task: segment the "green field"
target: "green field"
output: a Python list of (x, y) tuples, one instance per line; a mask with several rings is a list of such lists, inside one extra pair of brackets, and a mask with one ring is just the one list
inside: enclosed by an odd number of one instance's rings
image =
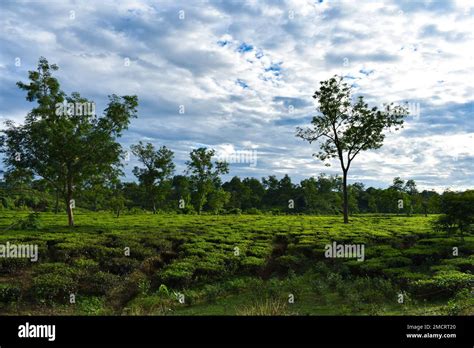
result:
[[(64, 214), (40, 213), (39, 226), (17, 223), (27, 218), (28, 212), (2, 210), (0, 214), (0, 243), (37, 244), (39, 248), (39, 262), (16, 258), (0, 258), (0, 315), (34, 314), (55, 315), (327, 315), (466, 315), (474, 314), (474, 303), (472, 293), (474, 261), (474, 236), (450, 236), (433, 231), (431, 223), (435, 216), (400, 216), (364, 215), (352, 217), (350, 224), (344, 225), (339, 216), (208, 215), (148, 214), (124, 215), (117, 219), (110, 213), (76, 212), (76, 228), (65, 227), (67, 219)], [(325, 258), (324, 246), (333, 242), (365, 245), (365, 259)]]

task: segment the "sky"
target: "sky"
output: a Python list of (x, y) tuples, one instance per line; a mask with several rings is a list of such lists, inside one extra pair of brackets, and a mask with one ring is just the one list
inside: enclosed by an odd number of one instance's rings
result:
[[(1, 0), (0, 8), (0, 131), (8, 118), (20, 124), (32, 106), (15, 84), (27, 80), (28, 71), (36, 68), (40, 55), (59, 65), (56, 75), (66, 93), (77, 92), (96, 103), (96, 110), (100, 115), (107, 104), (107, 95), (137, 95), (139, 99), (138, 118), (133, 120), (120, 142), (126, 148), (140, 140), (153, 143), (157, 147), (164, 145), (175, 152), (176, 174), (182, 174), (191, 150), (202, 146), (215, 149), (220, 158), (230, 161), (230, 174), (226, 176), (255, 177), (290, 175), (294, 182), (322, 173), (339, 174), (340, 168), (336, 160), (326, 164), (311, 155), (318, 152), (318, 144), (310, 144), (295, 136), (297, 126), (306, 127), (318, 112), (312, 96), (322, 81), (339, 74), (352, 86), (354, 98), (362, 94), (370, 105), (380, 106), (387, 102), (408, 103), (410, 114), (402, 131), (388, 133), (382, 148), (361, 153), (350, 166), (349, 182), (363, 182), (366, 186), (387, 187), (395, 177), (415, 180), (420, 189), (461, 190), (474, 187), (474, 115), (473, 57), (474, 3), (470, 1), (329, 1), (325, 0), (251, 1), (33, 1), (29, 2)], [(132, 154), (124, 166), (125, 180), (133, 180), (132, 169), (138, 163)]]

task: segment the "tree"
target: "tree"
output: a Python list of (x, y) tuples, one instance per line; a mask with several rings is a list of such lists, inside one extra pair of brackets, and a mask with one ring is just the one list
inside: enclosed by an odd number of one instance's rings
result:
[(229, 191), (230, 197), (227, 203), (228, 207), (226, 208), (235, 208), (242, 209), (242, 202), (243, 198), (246, 193), (246, 188), (239, 177), (235, 176), (229, 181), (223, 184), (222, 187), (227, 193)]
[[(284, 176), (278, 183), (277, 198), (278, 196), (277, 204), (282, 206), (284, 210), (290, 210), (295, 209), (294, 202), (296, 201), (296, 192), (295, 185), (291, 182), (291, 178), (286, 174)], [(290, 200), (294, 203), (290, 205)]]
[(264, 207), (268, 209), (268, 208), (275, 207), (278, 203), (278, 195), (279, 181), (275, 175), (271, 175), (267, 178), (263, 177), (262, 179), (262, 183), (265, 190), (265, 193), (263, 199)]
[(223, 189), (221, 188), (217, 188), (214, 190), (208, 195), (207, 204), (210, 210), (217, 214), (221, 211), (228, 202), (231, 196), (231, 194)]
[(50, 65), (46, 59), (41, 57), (36, 71), (29, 71), (30, 83), (17, 82), (18, 87), (27, 92), (26, 100), (38, 103), (27, 116), (23, 125), (16, 126), (13, 122), (7, 120), (2, 141), (2, 150), (6, 155), (3, 161), (10, 170), (21, 168), (30, 171), (33, 175), (45, 179), (65, 200), (69, 226), (74, 226), (73, 207), (73, 200), (75, 193), (91, 177), (98, 174), (106, 175), (119, 167), (122, 154), (122, 147), (116, 140), (128, 126), (131, 118), (136, 117), (136, 110), (138, 103), (136, 96), (109, 96), (109, 103), (101, 118), (94, 113), (95, 105), (75, 92), (68, 96), (61, 90), (58, 80), (52, 76), (52, 72), (58, 70), (57, 65)]
[(350, 166), (355, 157), (362, 151), (381, 148), (385, 136), (383, 131), (394, 126), (397, 131), (403, 124), (403, 119), (408, 113), (407, 109), (401, 106), (385, 105), (385, 109), (381, 111), (376, 107), (370, 108), (364, 101), (363, 96), (359, 96), (354, 103), (351, 99), (351, 88), (343, 81), (342, 77), (335, 76), (328, 80), (320, 82), (320, 87), (312, 97), (317, 100), (319, 115), (312, 117), (312, 126), (305, 129), (297, 127), (297, 136), (311, 143), (320, 139), (324, 140), (320, 145), (320, 151), (315, 156), (323, 161), (333, 158), (338, 158), (343, 174), (343, 203), (344, 223), (348, 223), (348, 201), (347, 178)]
[(113, 212), (115, 213), (117, 218), (119, 218), (121, 211), (125, 208), (126, 204), (126, 199), (123, 193), (123, 184), (117, 181), (113, 185), (112, 190), (111, 188), (112, 194), (108, 200), (108, 205)]
[(463, 240), (464, 236), (464, 233), (470, 233), (474, 228), (474, 190), (468, 190), (461, 193), (448, 191), (444, 192), (441, 198), (441, 211), (442, 213), (434, 223), (436, 229), (445, 231), (448, 235), (452, 232), (459, 231)]
[(191, 203), (191, 184), (189, 178), (183, 175), (177, 175), (173, 177), (172, 184), (172, 198), (175, 202), (174, 203), (174, 208), (178, 207), (182, 211), (186, 212), (190, 212), (192, 207)]
[(156, 204), (157, 198), (161, 201), (166, 198), (166, 192), (171, 189), (171, 177), (174, 171), (175, 166), (173, 162), (174, 153), (163, 145), (157, 151), (152, 144), (148, 142), (145, 146), (141, 141), (138, 144), (130, 146), (133, 153), (145, 167), (145, 168), (134, 167), (133, 173), (138, 179), (140, 183), (145, 189), (145, 194), (152, 207), (154, 215), (156, 212)]
[(404, 191), (411, 195), (414, 195), (418, 193), (418, 192), (415, 181), (412, 179), (408, 179), (410, 180), (407, 180), (404, 187)]
[(222, 174), (227, 174), (229, 171), (227, 162), (218, 161), (212, 162), (212, 158), (215, 154), (214, 150), (209, 150), (206, 148), (198, 148), (190, 152), (190, 161), (186, 161), (187, 169), (187, 174), (190, 174), (190, 180), (192, 184), (194, 196), (194, 203), (196, 211), (200, 214), (209, 194), (220, 187), (220, 180), (219, 176)]
[(262, 184), (258, 179), (254, 178), (245, 178), (242, 182), (245, 188), (244, 191), (244, 195), (242, 198), (242, 209), (246, 209), (255, 208), (262, 209), (262, 202), (265, 192), (265, 190)]
[(393, 184), (388, 188), (391, 189), (397, 192), (401, 192), (403, 191), (404, 183), (406, 182), (399, 177), (395, 177), (393, 180)]

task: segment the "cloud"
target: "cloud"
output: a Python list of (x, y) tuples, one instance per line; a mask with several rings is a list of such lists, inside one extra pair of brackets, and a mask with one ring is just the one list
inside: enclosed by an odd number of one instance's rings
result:
[[(109, 94), (137, 94), (139, 98), (139, 118), (134, 120), (122, 141), (125, 148), (140, 140), (152, 141), (156, 146), (165, 145), (175, 151), (178, 172), (182, 171), (189, 152), (197, 146), (239, 150), (254, 148), (259, 152), (257, 166), (231, 165), (231, 175), (256, 176), (290, 174), (295, 181), (322, 172), (339, 173), (336, 162), (329, 169), (311, 155), (318, 149), (295, 137), (295, 127), (308, 125), (316, 113), (312, 96), (320, 81), (341, 73), (353, 86), (355, 95), (364, 95), (371, 105), (380, 105), (384, 102), (407, 102), (420, 109), (419, 117), (410, 116), (402, 132), (388, 135), (384, 146), (376, 151), (369, 151), (355, 161), (349, 178), (376, 186), (386, 186), (396, 176), (418, 180), (421, 188), (465, 188), (473, 185), (472, 144), (473, 86), (470, 77), (473, 71), (472, 46), (472, 4), (464, 1), (387, 1), (383, 2), (317, 1), (203, 1), (199, 2), (173, 1), (159, 2), (130, 0), (116, 1), (96, 2), (75, 1), (47, 2), (25, 1), (21, 2), (5, 1), (0, 4), (0, 121), (11, 117), (19, 122), (31, 107), (15, 84), (19, 80), (26, 81), (28, 70), (34, 69), (39, 57), (44, 56), (61, 67), (57, 74), (65, 92), (79, 91), (84, 96), (95, 101), (99, 111), (104, 108)], [(127, 179), (132, 180), (132, 161), (126, 166)]]

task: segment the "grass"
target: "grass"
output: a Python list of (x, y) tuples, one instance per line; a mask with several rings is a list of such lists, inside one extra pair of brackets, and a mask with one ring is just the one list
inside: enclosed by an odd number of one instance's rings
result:
[[(111, 213), (75, 212), (76, 227), (68, 229), (66, 214), (40, 213), (38, 224), (26, 225), (17, 222), (28, 218), (28, 212), (0, 210), (0, 243), (37, 244), (39, 248), (39, 260), (35, 263), (22, 259), (0, 259), (0, 314), (91, 315), (378, 315), (474, 314), (474, 304), (470, 292), (473, 284), (474, 256), (474, 237), (470, 234), (464, 240), (433, 231), (430, 224), (435, 216), (404, 216), (362, 215), (352, 217), (349, 225), (345, 225), (338, 216), (209, 215), (148, 214), (124, 215), (116, 219)], [(361, 262), (351, 259), (328, 259), (324, 257), (324, 246), (333, 242), (365, 245), (365, 261)], [(76, 294), (76, 303), (70, 304), (70, 293)], [(399, 294), (403, 294), (403, 303), (399, 303)], [(453, 255), (453, 248), (457, 248), (458, 256)], [(287, 301), (291, 293), (294, 303)]]

